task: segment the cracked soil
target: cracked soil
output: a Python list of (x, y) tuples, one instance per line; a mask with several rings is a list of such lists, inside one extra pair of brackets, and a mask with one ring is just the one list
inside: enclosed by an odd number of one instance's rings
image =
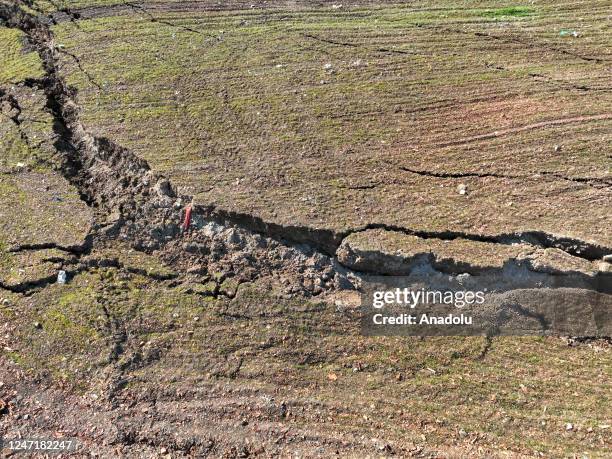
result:
[[(610, 173), (612, 130), (611, 48), (608, 1), (538, 2), (514, 9), (499, 1), (391, 2), (258, 2), (74, 0), (0, 0), (0, 438), (66, 437), (79, 439), (82, 457), (583, 457), (610, 457), (611, 321), (612, 302), (612, 180)], [(397, 277), (435, 289), (459, 284), (490, 291), (493, 304), (511, 302), (519, 320), (534, 320), (542, 337), (368, 337), (359, 333), (360, 295), (369, 283)], [(592, 332), (570, 337), (551, 332), (549, 318), (532, 313), (535, 303), (588, 309)], [(573, 27), (577, 30), (569, 39), (559, 32)], [(60, 270), (67, 274), (67, 283), (57, 283)]]

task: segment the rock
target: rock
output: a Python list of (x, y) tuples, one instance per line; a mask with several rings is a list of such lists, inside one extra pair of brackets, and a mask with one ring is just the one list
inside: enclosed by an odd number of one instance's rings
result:
[(206, 273), (206, 270), (204, 266), (200, 264), (196, 264), (192, 266), (191, 266), (186, 270), (187, 274), (198, 274), (202, 275)]
[(602, 260), (605, 262), (612, 263), (612, 254), (608, 254), (604, 256), (603, 256)]
[(202, 228), (202, 233), (207, 237), (211, 238), (213, 237), (224, 230), (224, 228), (220, 225), (216, 223), (212, 222), (210, 222)]
[(34, 324), (33, 324), (36, 329), (42, 329), (42, 324), (39, 322), (34, 322)]
[(458, 433), (461, 438), (465, 438), (467, 436), (467, 432), (463, 429), (460, 429)]
[(572, 423), (567, 423), (565, 427), (565, 428), (567, 431), (571, 431), (575, 428), (574, 427)]
[(163, 197), (171, 197), (173, 194), (170, 183), (167, 179), (163, 179), (159, 181), (155, 185), (154, 189), (158, 195), (158, 196)]
[(235, 229), (231, 228), (227, 231), (226, 242), (229, 244), (239, 244), (243, 241), (239, 233)]
[(457, 187), (457, 192), (461, 195), (466, 195), (467, 193), (467, 186), (464, 184), (459, 184)]
[(197, 253), (206, 254), (209, 252), (208, 247), (204, 244), (203, 244), (196, 242), (187, 242), (183, 244), (183, 250), (190, 253)]
[(554, 145), (554, 151), (556, 152), (560, 152), (561, 150), (561, 146), (559, 145)]

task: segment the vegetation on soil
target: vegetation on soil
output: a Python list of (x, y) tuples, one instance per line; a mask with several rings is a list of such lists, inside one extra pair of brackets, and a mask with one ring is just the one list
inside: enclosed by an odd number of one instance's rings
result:
[(38, 56), (35, 51), (24, 51), (24, 35), (21, 31), (4, 27), (0, 27), (0, 85), (13, 84), (21, 81), (28, 77), (38, 77), (42, 76), (42, 70)]
[[(284, 272), (269, 273), (247, 283), (215, 270), (211, 252), (208, 265), (139, 250), (113, 238), (114, 217), (88, 205), (60, 173), (59, 117), (48, 110), (48, 87), (23, 80), (42, 76), (31, 54), (16, 47), (22, 35), (6, 36), (10, 84), (1, 83), (0, 170), (0, 431), (9, 435), (71, 433), (100, 456), (225, 455), (287, 456), (297, 450), (307, 456), (421, 455), (457, 457), (611, 455), (610, 381), (612, 368), (609, 340), (570, 341), (559, 338), (397, 338), (360, 335), (357, 292), (330, 291), (308, 298), (288, 291)], [(610, 135), (608, 118), (588, 118), (586, 122), (536, 125), (554, 118), (586, 117), (611, 112), (606, 90), (605, 1), (558, 5), (539, 1), (525, 9), (502, 2), (447, 2), (448, 8), (423, 10), (422, 3), (345, 8), (321, 7), (209, 10), (164, 11), (172, 2), (145, 2), (159, 7), (149, 14), (118, 1), (78, 1), (69, 6), (122, 6), (119, 17), (104, 9), (93, 19), (58, 21), (55, 44), (62, 54), (61, 72), (75, 89), (87, 129), (119, 140), (201, 199), (311, 227), (365, 225), (370, 217), (446, 231), (459, 228), (482, 233), (521, 229), (520, 223), (606, 243), (610, 242), (606, 146)], [(447, 244), (472, 264), (488, 261), (489, 244), (422, 240), (382, 229), (348, 236), (367, 248), (409, 252)], [(576, 9), (585, 6), (583, 17), (589, 33), (583, 40), (561, 46), (556, 29), (575, 20)], [(275, 252), (262, 237), (252, 239), (300, 273), (323, 257), (294, 257), (308, 247)], [(209, 250), (218, 242), (190, 246), (189, 234), (172, 241), (178, 255)], [(261, 255), (255, 250), (226, 253), (236, 271), (244, 260)], [(97, 238), (93, 247), (85, 246), (95, 214)], [(59, 269), (69, 271), (66, 285), (55, 282)], [(478, 137), (498, 129), (514, 137)], [(105, 169), (109, 161), (99, 158), (87, 167)], [(467, 186), (467, 196), (457, 193), (458, 182)], [(498, 250), (514, 256), (516, 245)], [(227, 246), (242, 236), (232, 232)], [(171, 204), (178, 214), (185, 202)], [(541, 174), (543, 168), (565, 178)], [(35, 13), (43, 3), (29, 2)]]
[[(471, 2), (468, 8), (450, 1), (438, 10), (419, 5), (380, 4), (375, 7), (279, 7), (270, 9), (206, 10), (209, 4), (176, 10), (145, 6), (79, 21), (79, 28), (67, 20), (53, 28), (59, 43), (74, 56), (63, 55), (66, 79), (78, 88), (83, 120), (88, 127), (130, 148), (199, 202), (256, 215), (273, 222), (345, 230), (374, 222), (425, 230), (451, 230), (493, 234), (532, 230), (593, 239), (610, 246), (606, 203), (610, 198), (607, 146), (612, 106), (603, 95), (608, 85), (605, 64), (607, 56), (604, 3), (595, 0), (580, 4), (584, 35), (570, 42), (557, 34), (578, 15), (575, 5), (538, 2), (528, 6), (489, 2)], [(466, 184), (470, 192), (459, 197), (457, 185)], [(457, 175), (436, 178), (427, 172)]]

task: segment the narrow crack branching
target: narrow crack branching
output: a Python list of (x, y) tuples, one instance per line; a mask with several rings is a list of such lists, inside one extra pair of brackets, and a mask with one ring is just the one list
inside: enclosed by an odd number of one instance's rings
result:
[(419, 170), (403, 166), (399, 166), (400, 170), (423, 176), (439, 178), (493, 178), (519, 180), (525, 180), (532, 179), (536, 176), (545, 176), (567, 181), (583, 184), (597, 188), (607, 188), (612, 187), (612, 180), (607, 180), (602, 178), (592, 177), (572, 177), (563, 175), (556, 172), (544, 171), (538, 171), (531, 175), (521, 174), (506, 174), (490, 172), (444, 172)]
[(94, 255), (87, 259), (86, 264), (88, 268), (115, 268), (128, 273), (146, 277), (154, 281), (163, 281), (179, 279), (179, 275), (175, 273), (156, 273), (146, 269), (127, 265), (116, 258), (108, 257), (98, 257)]
[(532, 38), (523, 39), (516, 36), (500, 36), (492, 34), (488, 32), (476, 31), (444, 26), (436, 24), (415, 24), (420, 28), (427, 28), (452, 34), (454, 33), (467, 35), (499, 41), (505, 43), (516, 44), (526, 48), (541, 50), (549, 52), (553, 52), (590, 62), (601, 63), (609, 62), (611, 60), (598, 57), (586, 56), (564, 48), (548, 43), (542, 43), (537, 41)]
[(7, 104), (9, 109), (9, 114), (3, 112), (5, 111), (0, 109), (0, 114), (14, 124), (22, 140), (29, 148), (33, 148), (30, 140), (27, 134), (22, 127), (22, 109), (17, 98), (10, 94), (4, 89), (0, 87), (0, 105)]
[(493, 342), (493, 338), (492, 337), (487, 335), (483, 337), (483, 344), (479, 353), (476, 358), (478, 360), (484, 360), (491, 348)]
[(89, 251), (91, 246), (86, 242), (80, 245), (72, 246), (65, 246), (57, 244), (52, 242), (47, 243), (27, 244), (21, 244), (10, 247), (6, 252), (13, 253), (17, 253), (27, 251), (38, 251), (43, 250), (54, 249), (65, 252), (75, 255), (81, 255)]
[(83, 73), (89, 82), (91, 84), (97, 88), (98, 90), (102, 90), (102, 87), (97, 83), (93, 77), (83, 66), (79, 58), (74, 54), (62, 48), (58, 48), (59, 52), (72, 58), (81, 72)]
[(376, 183), (360, 185), (351, 185), (344, 187), (340, 187), (342, 188), (350, 190), (365, 190), (376, 189), (377, 187), (385, 185), (386, 184), (382, 182), (378, 182)]
[[(80, 13), (74, 11), (68, 7), (62, 2), (61, 5), (58, 1), (48, 0), (54, 7), (58, 13), (62, 13), (68, 16), (69, 20), (74, 24), (77, 29), (80, 28), (79, 22), (78, 22), (81, 17)], [(51, 15), (55, 24), (55, 14)]]
[[(15, 284), (7, 284), (1, 281), (0, 282), (0, 288), (4, 289), (16, 294), (20, 294), (26, 296), (30, 296), (57, 282), (57, 274), (52, 274), (44, 277)], [(75, 276), (87, 270), (85, 267), (78, 267), (74, 269), (65, 269), (66, 275), (70, 278)]]
[(373, 47), (366, 45), (359, 44), (334, 40), (320, 37), (316, 35), (309, 33), (300, 33), (302, 37), (318, 41), (327, 44), (346, 47), (357, 48), (369, 49), (373, 51), (385, 54), (415, 55), (416, 53), (408, 51), (390, 48), (382, 47)]
[(198, 30), (185, 26), (176, 24), (169, 21), (166, 21), (156, 17), (148, 10), (140, 4), (133, 3), (128, 1), (122, 1), (125, 5), (131, 8), (135, 11), (143, 14), (148, 17), (151, 22), (163, 24), (172, 27), (189, 32), (201, 35), (212, 37), (211, 35), (205, 34)]
[(609, 62), (609, 59), (606, 59), (598, 57), (586, 56), (564, 48), (547, 43), (539, 43), (531, 39), (526, 40), (515, 37), (503, 37), (485, 32), (472, 32), (459, 29), (449, 29), (455, 32), (471, 34), (478, 37), (482, 37), (503, 42), (519, 44), (529, 48), (538, 48), (577, 58), (586, 61), (600, 63)]
[[(548, 75), (536, 72), (529, 72), (527, 76), (540, 83), (544, 83), (559, 89), (580, 91), (585, 92), (610, 91), (612, 87), (594, 87), (584, 84), (580, 84), (560, 79), (556, 79)], [(485, 66), (490, 69), (507, 72), (511, 73), (511, 70), (499, 64), (485, 63)]]

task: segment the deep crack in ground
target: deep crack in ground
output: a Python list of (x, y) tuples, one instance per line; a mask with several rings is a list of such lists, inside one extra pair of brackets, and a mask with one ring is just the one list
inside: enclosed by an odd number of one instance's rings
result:
[[(247, 282), (262, 276), (282, 276), (291, 279), (292, 291), (314, 296), (331, 289), (358, 287), (361, 273), (341, 265), (337, 258), (337, 251), (348, 236), (374, 229), (398, 232), (424, 239), (454, 240), (458, 239), (504, 245), (527, 244), (537, 248), (556, 248), (581, 259), (596, 260), (611, 252), (610, 248), (579, 240), (536, 231), (495, 235), (485, 235), (448, 231), (419, 231), (404, 227), (374, 223), (340, 232), (303, 226), (288, 226), (265, 221), (254, 215), (228, 211), (211, 206), (193, 206), (193, 226), (185, 233), (181, 229), (184, 208), (192, 203), (192, 197), (178, 193), (168, 179), (152, 171), (146, 162), (108, 139), (91, 135), (80, 122), (76, 91), (66, 84), (58, 69), (59, 53), (67, 53), (55, 47), (52, 33), (47, 23), (15, 6), (3, 5), (0, 14), (7, 26), (21, 29), (36, 49), (43, 63), (45, 78), (26, 83), (43, 89), (47, 98), (47, 108), (54, 118), (55, 147), (61, 153), (62, 173), (77, 189), (86, 203), (95, 210), (95, 222), (86, 243), (87, 252), (99, 241), (118, 239), (128, 241), (135, 249), (147, 252), (157, 251), (171, 266), (186, 269), (198, 260), (210, 271), (213, 267), (240, 282)], [(440, 177), (501, 177), (497, 174), (439, 174), (403, 168), (409, 172)], [(549, 173), (556, 177), (589, 184), (600, 181), (596, 179), (568, 178)], [(385, 274), (368, 269), (368, 274)], [(600, 185), (609, 186), (603, 179)]]

